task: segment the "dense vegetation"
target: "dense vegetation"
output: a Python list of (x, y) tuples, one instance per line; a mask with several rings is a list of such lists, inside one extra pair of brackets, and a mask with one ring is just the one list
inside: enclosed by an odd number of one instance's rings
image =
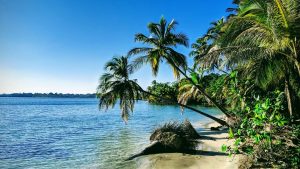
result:
[[(218, 108), (227, 118), (227, 122), (223, 122), (214, 117), (209, 117), (221, 124), (229, 127), (230, 138), (234, 138), (235, 142), (233, 146), (222, 145), (222, 149), (231, 153), (244, 153), (251, 157), (254, 166), (285, 168), (297, 168), (300, 164), (300, 82), (300, 2), (296, 0), (233, 0), (234, 8), (228, 8), (229, 15), (212, 24), (208, 31), (193, 44), (190, 56), (194, 58), (194, 65), (189, 69), (184, 55), (175, 50), (177, 46), (189, 47), (188, 39), (183, 33), (175, 33), (175, 27), (177, 23), (173, 20), (169, 23), (163, 18), (157, 23), (148, 24), (149, 35), (136, 34), (135, 41), (142, 42), (145, 47), (138, 47), (129, 51), (126, 62), (132, 62), (126, 71), (131, 73), (121, 73), (117, 67), (107, 67), (108, 74), (112, 74), (110, 79), (101, 78), (99, 89), (97, 93), (100, 100), (100, 107), (106, 107), (115, 105), (117, 99), (121, 99), (122, 116), (126, 121), (129, 113), (128, 108), (132, 111), (135, 100), (146, 95), (151, 103), (164, 101), (173, 102), (184, 107), (191, 103), (212, 105)], [(145, 91), (138, 85), (136, 80), (131, 80), (129, 75), (143, 65), (150, 64), (154, 76), (158, 74), (159, 66), (163, 61), (171, 66), (174, 75), (179, 81), (174, 85), (155, 83)], [(219, 75), (212, 72), (223, 72)]]
[[(164, 96), (164, 98), (168, 98), (171, 100), (176, 100), (178, 93), (178, 83), (175, 82), (170, 84), (171, 83), (159, 83), (154, 80), (151, 85), (146, 89), (151, 93), (160, 96)], [(171, 101), (170, 101), (157, 97), (152, 96), (154, 95), (150, 95), (145, 99), (149, 101), (149, 103), (156, 104), (174, 104), (177, 102)]]
[[(194, 86), (186, 79), (181, 79), (180, 81), (176, 81), (171, 83), (161, 83), (154, 81), (152, 83), (147, 89), (149, 92), (159, 96), (163, 96), (172, 99), (176, 99), (176, 100), (185, 104), (196, 105), (194, 104), (209, 106), (213, 106), (213, 104), (209, 101), (202, 95), (196, 90), (190, 89)], [(221, 105), (230, 105), (226, 103), (226, 95), (222, 90), (228, 79), (225, 74), (218, 74), (212, 73), (199, 78), (198, 79), (198, 85), (204, 88), (206, 93), (211, 96)], [(154, 96), (150, 96), (146, 98), (150, 103), (155, 104), (174, 104), (174, 102), (168, 102), (163, 99)]]

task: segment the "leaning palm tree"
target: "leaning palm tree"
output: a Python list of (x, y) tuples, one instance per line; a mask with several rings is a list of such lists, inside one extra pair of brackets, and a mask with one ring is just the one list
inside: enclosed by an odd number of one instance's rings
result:
[(129, 76), (132, 72), (132, 66), (128, 62), (127, 57), (115, 57), (105, 65), (105, 69), (107, 72), (102, 75), (100, 79), (100, 83), (97, 89), (97, 96), (99, 99), (99, 108), (103, 108), (107, 109), (114, 106), (119, 99), (121, 111), (121, 115), (124, 121), (127, 122), (130, 111), (132, 112), (135, 104), (136, 100), (141, 98), (142, 94), (139, 89), (141, 87), (133, 80), (129, 80)]
[(100, 79), (100, 83), (97, 90), (97, 96), (99, 99), (99, 108), (107, 109), (110, 107), (112, 107), (120, 100), (121, 115), (124, 121), (127, 122), (129, 113), (133, 111), (134, 105), (137, 100), (142, 98), (144, 94), (145, 95), (150, 95), (166, 101), (176, 103), (180, 106), (184, 107), (207, 117), (217, 122), (222, 125), (229, 126), (225, 121), (205, 113), (192, 107), (179, 103), (172, 99), (156, 95), (144, 90), (138, 85), (136, 80), (132, 80), (128, 77), (133, 73), (134, 68), (133, 65), (128, 62), (128, 57), (120, 56), (122, 57), (115, 57), (105, 65), (105, 69), (107, 72), (102, 75)]
[[(179, 89), (178, 98), (178, 102), (182, 104), (189, 104), (187, 103), (191, 100), (197, 100), (201, 99), (201, 93), (198, 88), (191, 83), (191, 82), (186, 79), (182, 79), (180, 83), (179, 82), (179, 86), (178, 91)], [(194, 83), (200, 86), (204, 86), (202, 85), (206, 83), (202, 81), (204, 76), (203, 77), (204, 70), (203, 72), (199, 72), (197, 73), (191, 70), (191, 76)], [(208, 103), (211, 104), (211, 102), (204, 97)]]
[(188, 81), (187, 82), (179, 87), (178, 102), (182, 104), (188, 104), (189, 101), (193, 99), (193, 100), (197, 100), (200, 94), (201, 94), (197, 88), (192, 84)]
[(159, 65), (162, 61), (166, 61), (166, 62), (172, 69), (175, 77), (179, 78), (180, 74), (190, 81), (200, 92), (202, 94), (228, 117), (230, 116), (225, 108), (220, 105), (212, 98), (199, 86), (193, 82), (191, 78), (186, 74), (187, 65), (185, 56), (173, 49), (180, 45), (188, 48), (188, 39), (185, 34), (180, 33), (176, 34), (174, 32), (177, 22), (173, 20), (168, 24), (163, 16), (159, 23), (151, 23), (147, 26), (150, 33), (150, 37), (140, 33), (135, 35), (135, 41), (138, 41), (148, 45), (148, 47), (142, 47), (134, 48), (128, 52), (128, 55), (135, 55), (139, 54), (140, 55), (135, 61), (135, 66), (138, 67), (142, 65), (147, 63), (151, 65), (152, 71), (154, 76), (156, 76), (159, 69)]

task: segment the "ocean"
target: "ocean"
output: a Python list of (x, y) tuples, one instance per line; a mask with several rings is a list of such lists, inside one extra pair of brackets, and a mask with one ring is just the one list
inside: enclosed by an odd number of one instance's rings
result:
[[(180, 107), (173, 105), (153, 105), (149, 104), (145, 101), (139, 101), (135, 106), (134, 112), (131, 115), (127, 124), (122, 121), (118, 104), (113, 108), (106, 111), (98, 109), (98, 100), (93, 98), (21, 98), (5, 97), (0, 99), (0, 169), (37, 168), (37, 169), (70, 168), (70, 169), (79, 168), (127, 169), (137, 168), (139, 160), (123, 161), (130, 156), (140, 151), (149, 144), (149, 137), (151, 133), (156, 127), (169, 121), (181, 121), (188, 119), (193, 123), (210, 121), (209, 119), (196, 113), (186, 109), (182, 113)], [(221, 114), (216, 108), (200, 107), (196, 107), (205, 112), (216, 115)]]

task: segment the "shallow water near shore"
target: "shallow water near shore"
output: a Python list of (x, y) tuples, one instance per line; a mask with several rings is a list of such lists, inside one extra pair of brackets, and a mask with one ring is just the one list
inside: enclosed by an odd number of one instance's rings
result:
[[(135, 106), (134, 112), (130, 118), (127, 125), (123, 122), (120, 116), (120, 111), (117, 105), (112, 109), (106, 111), (98, 111), (97, 99), (69, 98), (0, 98), (0, 168), (42, 168), (42, 169), (55, 168), (137, 168), (139, 161), (135, 160), (124, 162), (124, 160), (131, 155), (138, 152), (149, 144), (149, 136), (156, 126), (172, 120), (182, 121), (187, 118), (193, 123), (200, 121), (206, 122), (210, 120), (194, 112), (187, 110), (181, 115), (180, 107), (171, 105), (165, 106), (151, 105), (144, 101), (139, 101)], [(197, 107), (207, 113), (218, 115), (220, 113), (216, 108)]]

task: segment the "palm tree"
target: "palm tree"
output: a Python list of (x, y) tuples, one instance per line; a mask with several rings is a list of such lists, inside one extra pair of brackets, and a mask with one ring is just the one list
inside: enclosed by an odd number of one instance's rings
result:
[[(296, 0), (259, 0), (253, 1), (249, 0), (245, 0), (240, 3), (240, 7), (236, 17), (229, 18), (224, 34), (220, 40), (222, 51), (225, 52), (233, 64), (253, 58), (255, 53), (258, 57), (273, 59), (271, 58), (279, 55), (283, 59), (288, 59), (294, 66), (300, 77), (300, 58), (299, 54), (300, 48), (300, 43), (298, 39), (300, 38), (300, 3)], [(233, 51), (233, 48), (238, 49)], [(242, 56), (248, 54), (248, 56)]]
[[(229, 63), (232, 65), (242, 62), (256, 55), (267, 58), (277, 55), (282, 55), (281, 57), (292, 61), (294, 66), (298, 71), (299, 76), (300, 74), (300, 55), (299, 57), (300, 45), (299, 41), (300, 35), (298, 32), (300, 31), (300, 3), (295, 0), (245, 0), (241, 1), (232, 1), (239, 7), (235, 8), (229, 8), (228, 11), (234, 12), (234, 16), (229, 18), (226, 22), (224, 22), (222, 27), (214, 26), (214, 23), (212, 28), (217, 29), (217, 33), (221, 30), (221, 36), (212, 39), (206, 37), (209, 36), (209, 31), (202, 39), (206, 38), (205, 42), (209, 41), (213, 41), (213, 45), (209, 49), (209, 57), (211, 61), (213, 56), (225, 56), (229, 59)], [(201, 52), (202, 56), (207, 54)]]
[(177, 22), (173, 20), (168, 24), (164, 17), (162, 17), (159, 23), (152, 23), (148, 24), (148, 29), (150, 33), (150, 37), (140, 33), (135, 35), (135, 41), (141, 42), (145, 44), (149, 45), (149, 47), (142, 47), (134, 48), (128, 52), (128, 55), (134, 55), (141, 54), (135, 61), (136, 68), (146, 63), (150, 64), (152, 69), (153, 75), (156, 76), (158, 72), (160, 62), (165, 61), (172, 69), (175, 77), (179, 78), (180, 74), (190, 81), (200, 92), (202, 94), (228, 117), (230, 116), (225, 108), (221, 106), (213, 99), (199, 86), (193, 82), (191, 78), (186, 74), (187, 65), (186, 60), (184, 55), (174, 50), (177, 46), (182, 45), (180, 46), (188, 47), (188, 39), (185, 34), (179, 33), (177, 34), (173, 32), (177, 23)]
[(228, 14), (227, 19), (230, 19), (231, 17), (235, 17), (237, 12), (239, 11), (238, 5), (240, 4), (241, 0), (233, 0), (232, 3), (232, 4), (236, 6), (228, 8), (227, 7), (226, 12), (229, 12), (229, 16)]
[(275, 86), (280, 86), (284, 83), (284, 90), (286, 97), (288, 105), (288, 110), (290, 115), (293, 116), (293, 112), (296, 112), (297, 108), (297, 107), (292, 105), (295, 99), (296, 99), (291, 90), (292, 86), (291, 87), (290, 80), (291, 74), (294, 74), (295, 71), (290, 68), (289, 65), (290, 65), (289, 61), (285, 59), (280, 56), (273, 56), (272, 61), (267, 58), (257, 58), (249, 60), (247, 63), (243, 64), (238, 67), (242, 76), (255, 80), (253, 81), (259, 86), (264, 89)]
[(127, 57), (120, 56), (122, 57), (115, 57), (105, 65), (105, 69), (107, 72), (102, 75), (100, 79), (100, 83), (97, 89), (97, 98), (99, 98), (99, 109), (103, 108), (107, 109), (114, 106), (119, 99), (120, 101), (121, 114), (123, 121), (127, 122), (130, 111), (132, 112), (135, 104), (136, 100), (142, 98), (142, 94), (139, 89), (141, 87), (133, 80), (129, 80), (129, 75), (132, 73), (133, 69), (132, 65), (128, 64), (128, 60)]
[[(265, 64), (256, 64), (256, 69), (261, 69), (266, 68), (266, 65), (269, 66), (269, 70), (273, 70), (273, 72), (268, 72), (267, 69), (264, 69), (266, 73), (261, 72), (265, 77), (257, 76), (265, 80), (265, 84), (269, 84), (267, 80), (273, 81), (273, 79), (279, 80), (283, 78), (285, 85), (285, 91), (290, 115), (293, 115), (293, 107), (291, 91), (290, 90), (291, 86), (289, 81), (289, 77), (293, 70), (294, 69), (298, 71), (298, 80), (300, 76), (300, 55), (299, 57), (300, 45), (299, 41), (300, 35), (299, 33), (300, 29), (300, 5), (299, 1), (293, 0), (272, 0), (266, 1), (261, 1), (253, 2), (247, 1), (240, 3), (241, 8), (236, 17), (231, 20), (226, 32), (226, 36), (232, 37), (231, 41), (224, 43), (227, 46), (242, 46), (245, 52), (253, 53), (257, 55), (250, 55), (249, 58), (238, 58), (234, 55), (230, 56), (230, 60), (234, 60), (238, 62), (243, 62), (247, 61), (246, 64), (252, 63), (259, 60)], [(232, 28), (238, 26), (234, 24), (240, 24), (240, 29), (233, 31)], [(280, 70), (275, 73), (276, 68), (280, 68)], [(224, 38), (223, 43), (229, 39)], [(272, 73), (272, 75), (268, 75), (267, 73)], [(241, 38), (245, 39), (242, 42)]]
[(159, 23), (151, 23), (147, 26), (151, 34), (148, 38), (146, 35), (140, 33), (135, 35), (135, 41), (143, 42), (153, 47), (146, 47), (134, 48), (128, 52), (128, 55), (145, 54), (144, 56), (141, 56), (135, 60), (136, 66), (140, 66), (144, 63), (150, 63), (152, 69), (153, 75), (157, 75), (159, 69), (159, 65), (162, 60), (166, 61), (167, 63), (172, 69), (175, 77), (179, 79), (179, 72), (185, 70), (187, 65), (185, 56), (175, 51), (172, 47), (177, 47), (175, 46), (180, 45), (188, 47), (188, 39), (185, 34), (180, 33), (176, 34), (172, 33), (172, 30), (174, 30), (177, 23), (174, 19), (168, 25), (166, 20), (162, 17)]
[[(178, 100), (179, 103), (184, 104), (186, 105), (191, 99), (196, 100), (197, 100), (200, 94), (201, 94), (197, 88), (192, 84), (191, 85), (190, 81), (186, 81), (184, 84), (180, 85), (179, 89)], [(187, 79), (182, 79), (185, 80)]]
[(225, 23), (225, 19), (221, 18), (220, 20), (211, 23), (211, 26), (203, 37), (197, 39), (196, 43), (193, 43), (192, 46), (193, 50), (190, 52), (190, 56), (194, 57), (194, 67), (200, 67), (201, 69), (205, 69), (212, 70), (216, 69), (223, 73), (228, 74), (228, 73), (224, 71), (222, 66), (223, 58), (222, 58), (217, 55), (206, 57), (206, 55), (210, 52), (218, 49), (219, 47), (216, 41), (221, 37), (222, 33), (222, 29)]
[(133, 72), (134, 68), (133, 65), (128, 62), (128, 57), (120, 56), (122, 57), (115, 57), (105, 65), (105, 70), (108, 71), (101, 76), (99, 85), (97, 91), (97, 98), (99, 98), (99, 108), (107, 109), (114, 106), (117, 102), (119, 98), (120, 101), (121, 115), (124, 121), (127, 122), (130, 111), (132, 112), (134, 107), (135, 102), (143, 97), (143, 95), (150, 95), (166, 101), (175, 103), (179, 105), (212, 119), (222, 125), (228, 126), (228, 124), (224, 121), (215, 117), (205, 113), (192, 107), (178, 103), (174, 100), (169, 98), (161, 97), (144, 90), (138, 85), (136, 80), (129, 79), (129, 77)]
[[(299, 54), (300, 48), (300, 44), (299, 40), (300, 36), (300, 3), (296, 0), (244, 0), (242, 1), (237, 1), (239, 6), (235, 11), (235, 16), (229, 18), (227, 22), (224, 26), (222, 36), (215, 41), (215, 43), (218, 47), (208, 52), (205, 57), (209, 58), (226, 57), (226, 64), (230, 66), (247, 68), (253, 72), (260, 72), (256, 78), (256, 82), (263, 81), (267, 84), (266, 80), (277, 79), (288, 77), (295, 69), (299, 80), (300, 75), (300, 58)], [(280, 72), (270, 74), (269, 70), (273, 70), (277, 67), (283, 67)], [(293, 107), (290, 101), (288, 101), (289, 107)], [(289, 83), (288, 79), (284, 80)], [(288, 97), (289, 92), (286, 92)], [(253, 73), (247, 75), (253, 75)], [(292, 86), (288, 84), (287, 86)]]

